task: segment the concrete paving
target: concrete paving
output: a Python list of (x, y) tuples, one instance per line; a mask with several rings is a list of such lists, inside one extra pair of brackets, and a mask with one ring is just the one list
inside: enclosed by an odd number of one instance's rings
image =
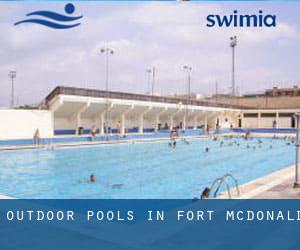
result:
[[(271, 174), (267, 175), (245, 184), (239, 187), (240, 191), (240, 197), (234, 196), (232, 198), (243, 199), (300, 199), (300, 188), (297, 189), (293, 187), (294, 183), (295, 173), (295, 166), (290, 166), (290, 167), (277, 171)], [(224, 193), (217, 198), (223, 199), (227, 199), (228, 197), (227, 193)], [(237, 192), (233, 188), (231, 192), (233, 195)]]

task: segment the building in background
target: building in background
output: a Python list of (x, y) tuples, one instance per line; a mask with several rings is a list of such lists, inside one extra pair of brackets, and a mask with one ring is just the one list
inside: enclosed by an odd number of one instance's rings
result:
[(296, 85), (291, 88), (284, 88), (274, 87), (271, 89), (267, 89), (265, 92), (265, 96), (272, 97), (289, 96), (293, 97), (296, 96), (300, 96), (300, 88)]

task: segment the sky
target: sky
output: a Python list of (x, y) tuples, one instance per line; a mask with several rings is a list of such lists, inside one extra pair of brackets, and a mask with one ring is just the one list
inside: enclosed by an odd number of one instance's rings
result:
[[(9, 106), (11, 86), (8, 74), (9, 70), (16, 70), (17, 74), (15, 91), (17, 104), (40, 103), (52, 89), (59, 85), (99, 89), (105, 89), (105, 56), (99, 52), (104, 45), (114, 49), (115, 54), (110, 56), (109, 73), (109, 89), (113, 91), (144, 93), (148, 92), (147, 68), (156, 66), (155, 92), (160, 94), (187, 93), (186, 73), (183, 69), (184, 64), (191, 66), (191, 91), (205, 95), (215, 94), (215, 81), (218, 81), (220, 93), (230, 92), (231, 82), (231, 50), (229, 46), (229, 37), (235, 34), (238, 38), (238, 44), (236, 48), (236, 84), (239, 93), (259, 92), (274, 86), (291, 86), (300, 84), (299, 55), (300, 49), (300, 2), (248, 2), (241, 3), (219, 2), (113, 2), (83, 2), (75, 3), (76, 9), (73, 15), (84, 15), (80, 26), (67, 30), (55, 30), (33, 24), (13, 25), (17, 21), (24, 19), (27, 13), (38, 10), (48, 10), (64, 13), (64, 7), (67, 2), (44, 3), (32, 2), (0, 2), (0, 106)], [(277, 14), (277, 28), (206, 28), (206, 17), (210, 14), (230, 14), (235, 10), (243, 14), (257, 14), (260, 9), (266, 14)]]

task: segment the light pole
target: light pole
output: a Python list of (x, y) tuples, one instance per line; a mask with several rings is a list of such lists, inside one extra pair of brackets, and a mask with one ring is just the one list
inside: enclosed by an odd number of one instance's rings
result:
[(187, 72), (187, 86), (188, 96), (188, 100), (190, 100), (191, 96), (191, 75), (192, 67), (187, 65), (184, 65), (183, 69)]
[(294, 118), (296, 121), (297, 130), (296, 137), (296, 145), (295, 143), (296, 148), (296, 152), (295, 167), (295, 179), (294, 188), (300, 188), (299, 173), (299, 158), (300, 144), (299, 140), (300, 128), (300, 113), (296, 113), (294, 116)]
[(235, 48), (237, 45), (237, 38), (236, 36), (232, 36), (231, 38), (230, 36), (230, 46), (232, 49), (232, 97), (234, 98), (236, 93), (235, 92)]
[(187, 95), (186, 106), (185, 123), (185, 128), (186, 126), (186, 121), (188, 113), (188, 105), (190, 104), (191, 94), (191, 75), (192, 67), (187, 65), (184, 65), (183, 68), (187, 73), (187, 93), (188, 91)]
[(147, 72), (148, 82), (148, 89), (147, 94), (150, 95), (151, 93), (151, 78), (152, 70), (153, 69), (149, 68), (145, 71)]
[(105, 86), (107, 93), (109, 89), (108, 83), (109, 79), (108, 80), (109, 76), (109, 55), (113, 55), (115, 53), (113, 49), (108, 47), (105, 47), (100, 50), (101, 53), (105, 53), (106, 61), (106, 73)]
[(15, 103), (14, 98), (15, 93), (14, 92), (14, 80), (16, 77), (16, 71), (10, 71), (8, 75), (11, 79), (11, 107), (14, 107)]
[(155, 82), (156, 70), (155, 65), (152, 70), (152, 97), (154, 94), (154, 90)]
[[(105, 126), (104, 126), (106, 131), (105, 131), (108, 135), (108, 108), (109, 104), (108, 102), (109, 94), (108, 90), (109, 92), (109, 56), (114, 54), (115, 53), (113, 49), (108, 47), (104, 47), (106, 48), (101, 48), (100, 52), (105, 54), (106, 73), (105, 80), (106, 99), (106, 104), (105, 121)], [(108, 137), (107, 138), (108, 140)]]
[(148, 78), (149, 90), (149, 95), (150, 93), (150, 80), (151, 76), (150, 78), (151, 74), (152, 74), (151, 92), (152, 97), (154, 95), (154, 91), (155, 81), (156, 69), (154, 65), (152, 68), (149, 68), (146, 70), (148, 74)]
[(152, 71), (152, 88), (151, 93), (152, 91), (152, 97), (154, 94), (154, 90), (155, 82), (156, 70), (155, 66), (153, 66)]
[(216, 81), (215, 84), (215, 100), (217, 104), (218, 101), (218, 81)]

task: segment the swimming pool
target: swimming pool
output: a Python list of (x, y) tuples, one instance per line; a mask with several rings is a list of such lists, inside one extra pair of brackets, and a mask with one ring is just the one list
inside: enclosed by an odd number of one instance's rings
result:
[[(220, 140), (216, 141), (202, 138), (189, 140), (189, 145), (179, 140), (175, 149), (169, 147), (167, 141), (92, 146), (49, 149), (6, 151), (0, 151), (0, 193), (9, 196), (20, 198), (192, 198), (196, 196), (217, 177), (221, 176), (226, 173), (231, 173), (237, 178), (240, 184), (247, 182), (293, 164), (294, 160), (294, 145), (289, 145), (282, 139), (261, 138), (262, 142), (260, 149), (256, 139), (248, 140), (240, 139), (224, 140), (224, 146), (220, 148)], [(87, 183), (86, 181), (93, 172), (97, 178), (97, 183)], [(111, 188), (110, 184), (125, 184), (119, 188)], [(209, 153), (205, 152), (205, 147), (209, 147)]]

